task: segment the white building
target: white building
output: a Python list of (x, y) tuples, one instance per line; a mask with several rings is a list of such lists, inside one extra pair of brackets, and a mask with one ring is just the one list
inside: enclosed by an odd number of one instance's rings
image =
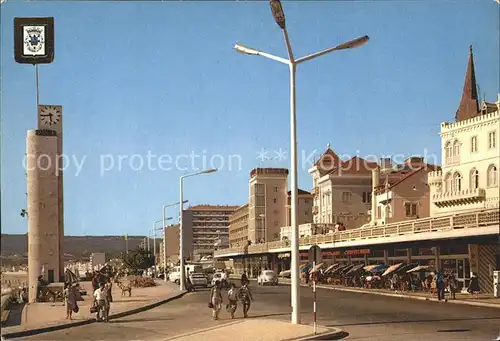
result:
[(496, 103), (489, 103), (484, 101), (479, 105), (476, 86), (473, 57), (471, 48), (462, 97), (455, 122), (441, 122), (442, 156), (442, 171), (429, 173), (429, 181), (431, 197), (431, 216), (485, 209), (498, 208), (500, 199), (498, 169), (500, 165), (500, 145), (498, 140), (500, 131), (499, 109), (500, 101), (500, 94)]
[(347, 229), (351, 229), (359, 227), (368, 222), (370, 218), (368, 214), (371, 207), (372, 193), (372, 169), (377, 168), (377, 163), (365, 160), (359, 157), (355, 157), (347, 161), (341, 160), (335, 152), (328, 146), (327, 150), (309, 171), (313, 181), (313, 223), (320, 224), (330, 224), (343, 223)]
[(90, 256), (90, 260), (91, 266), (93, 270), (98, 270), (103, 267), (106, 263), (106, 257), (105, 253), (92, 253)]

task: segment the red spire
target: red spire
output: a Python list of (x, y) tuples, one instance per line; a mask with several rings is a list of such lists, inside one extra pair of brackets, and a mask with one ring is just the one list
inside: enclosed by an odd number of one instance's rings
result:
[(479, 114), (479, 107), (475, 74), (473, 55), (472, 48), (471, 44), (467, 68), (465, 78), (463, 90), (461, 99), (459, 107), (456, 113), (455, 120), (458, 121), (466, 120), (474, 117)]

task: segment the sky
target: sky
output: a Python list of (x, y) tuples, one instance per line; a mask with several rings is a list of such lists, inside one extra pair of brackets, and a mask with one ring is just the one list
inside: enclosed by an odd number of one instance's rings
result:
[[(219, 168), (219, 172), (185, 179), (184, 196), (190, 205), (203, 204), (242, 205), (248, 200), (249, 171), (256, 167), (288, 167), (290, 163), (289, 71), (287, 66), (262, 57), (238, 54), (232, 47), (238, 42), (285, 58), (287, 54), (282, 35), (271, 14), (267, 1), (132, 2), (28, 1), (7, 0), (1, 6), (1, 233), (27, 233), (27, 220), (20, 217), (20, 210), (26, 207), (24, 158), (27, 131), (36, 127), (35, 67), (16, 63), (13, 54), (13, 17), (55, 17), (55, 58), (53, 63), (39, 66), (40, 103), (63, 105), (65, 171), (64, 175), (65, 235), (146, 235), (153, 222), (161, 219), (162, 205), (179, 201), (179, 176), (205, 168)], [(296, 58), (368, 34), (371, 40), (360, 48), (332, 53), (301, 64), (297, 71), (297, 126), (300, 188), (311, 190), (313, 181), (307, 171), (328, 145), (345, 159), (357, 155), (364, 158), (421, 155), (440, 164), (439, 123), (453, 120), (460, 100), (470, 43), (473, 45), (477, 78), (481, 93), (494, 102), (499, 91), (499, 5), (492, 0), (472, 1), (304, 1), (283, 2), (288, 30)], [(167, 208), (167, 216), (178, 217), (177, 208)]]

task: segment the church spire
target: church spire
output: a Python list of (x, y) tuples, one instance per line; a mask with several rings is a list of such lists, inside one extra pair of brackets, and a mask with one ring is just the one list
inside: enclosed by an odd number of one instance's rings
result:
[(463, 89), (462, 95), (459, 107), (456, 113), (455, 120), (458, 121), (466, 120), (474, 117), (478, 115), (479, 111), (479, 107), (476, 81), (472, 48), (472, 45), (470, 45), (470, 51)]

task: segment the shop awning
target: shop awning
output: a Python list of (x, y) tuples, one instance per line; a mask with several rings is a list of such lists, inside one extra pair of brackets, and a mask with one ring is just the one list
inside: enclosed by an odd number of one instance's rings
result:
[(417, 272), (426, 271), (432, 268), (428, 265), (421, 265), (407, 271), (405, 272), (410, 273), (412, 273)]
[(317, 271), (322, 267), (324, 263), (318, 263), (320, 264), (316, 264), (309, 272), (310, 273), (316, 272)]
[(362, 269), (365, 265), (363, 264), (358, 264), (360, 265), (356, 265), (347, 272), (346, 275), (354, 273)]
[(308, 265), (308, 263), (304, 263), (299, 266), (299, 270), (302, 269)]
[(338, 263), (331, 265), (323, 272), (326, 273), (333, 270), (334, 269), (339, 266), (339, 263)]
[(386, 270), (385, 271), (382, 275), (383, 276), (384, 276), (388, 275), (396, 270), (404, 264), (405, 263), (399, 263), (391, 266)]
[(379, 264), (374, 264), (376, 265), (369, 265), (364, 267), (364, 270), (368, 272), (370, 272), (380, 266)]

